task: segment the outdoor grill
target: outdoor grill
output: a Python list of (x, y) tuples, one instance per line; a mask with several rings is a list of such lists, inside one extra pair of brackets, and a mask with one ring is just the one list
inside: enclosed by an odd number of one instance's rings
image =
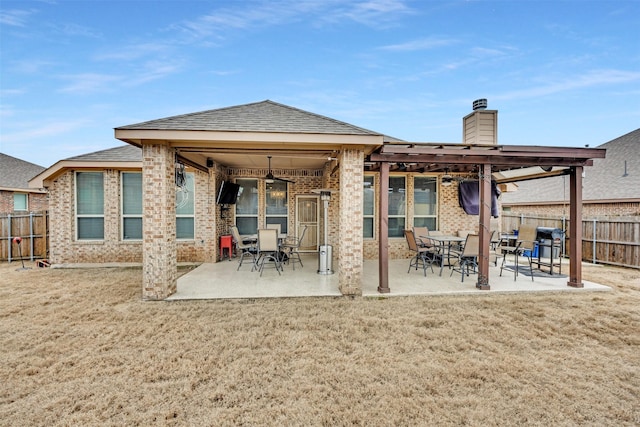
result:
[(554, 254), (553, 252), (554, 258), (558, 258), (558, 252), (563, 246), (563, 242), (565, 233), (562, 229), (551, 227), (537, 227), (536, 234), (536, 239), (539, 243), (540, 256), (545, 257), (549, 257), (551, 254), (551, 247), (553, 244)]
[(555, 244), (561, 242), (565, 234), (563, 230), (558, 228), (548, 227), (537, 227), (536, 240), (540, 241), (541, 240), (553, 240)]

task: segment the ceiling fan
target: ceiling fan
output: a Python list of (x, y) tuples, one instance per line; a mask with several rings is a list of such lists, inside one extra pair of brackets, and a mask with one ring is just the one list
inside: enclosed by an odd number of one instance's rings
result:
[(291, 183), (296, 183), (293, 181), (282, 178), (279, 178), (274, 176), (271, 170), (271, 160), (272, 156), (268, 155), (270, 156), (267, 156), (268, 160), (268, 172), (266, 176), (265, 175), (265, 179), (267, 183), (271, 183), (275, 180)]

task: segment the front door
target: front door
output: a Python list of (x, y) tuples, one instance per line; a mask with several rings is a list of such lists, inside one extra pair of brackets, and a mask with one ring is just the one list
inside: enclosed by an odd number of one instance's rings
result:
[(300, 246), (300, 252), (318, 252), (319, 232), (319, 196), (313, 195), (298, 195), (296, 198), (296, 212), (295, 235), (300, 236), (305, 225), (308, 229)]

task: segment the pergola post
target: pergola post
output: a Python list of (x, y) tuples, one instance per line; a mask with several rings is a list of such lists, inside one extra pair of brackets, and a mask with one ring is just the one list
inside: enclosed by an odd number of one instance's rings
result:
[(568, 286), (578, 288), (583, 288), (581, 262), (582, 264), (582, 180), (583, 166), (576, 166), (571, 168), (570, 179), (570, 218), (569, 231), (570, 243), (569, 247), (570, 251), (570, 272)]
[(476, 287), (481, 290), (490, 290), (489, 277), (489, 263), (490, 241), (490, 223), (492, 198), (491, 175), (491, 164), (481, 164), (479, 176), (480, 194), (479, 217), (479, 238), (478, 277)]
[(390, 293), (388, 271), (388, 211), (389, 187), (389, 164), (386, 162), (380, 162), (380, 189), (379, 212), (379, 226), (378, 235), (379, 247), (378, 251), (379, 263), (379, 280), (378, 293)]

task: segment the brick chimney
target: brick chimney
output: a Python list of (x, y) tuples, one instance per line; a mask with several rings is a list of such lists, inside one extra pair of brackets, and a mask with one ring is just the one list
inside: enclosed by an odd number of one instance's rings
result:
[(473, 102), (473, 112), (463, 118), (463, 144), (488, 144), (497, 145), (497, 110), (487, 110), (487, 99), (478, 99)]

